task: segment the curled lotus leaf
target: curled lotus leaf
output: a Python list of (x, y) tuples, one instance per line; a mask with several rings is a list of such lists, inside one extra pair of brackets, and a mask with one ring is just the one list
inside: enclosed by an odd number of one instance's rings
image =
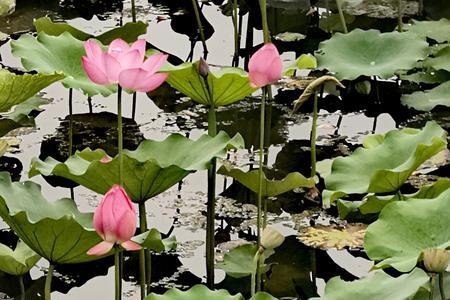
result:
[(10, 174), (3, 171), (0, 175), (0, 216), (15, 232), (23, 242), (38, 254), (54, 264), (75, 264), (99, 259), (86, 254), (89, 249), (102, 240), (95, 231), (92, 224), (93, 213), (80, 213), (72, 199), (62, 199), (49, 203), (43, 196), (39, 185), (30, 181), (22, 182), (11, 182)]
[[(315, 182), (313, 178), (307, 178), (298, 172), (291, 172), (287, 176), (281, 180), (269, 180), (264, 173), (263, 178), (262, 197), (274, 197), (282, 194), (297, 188), (311, 188), (315, 186)], [(259, 170), (256, 170), (245, 172), (237, 168), (230, 168), (224, 164), (217, 172), (219, 174), (231, 177), (233, 178), (255, 193), (259, 193)]]
[(315, 57), (313, 55), (309, 54), (301, 54), (296, 60), (294, 64), (285, 69), (283, 73), (284, 76), (294, 76), (295, 73), (298, 68), (300, 70), (305, 69), (315, 69), (317, 66), (317, 61)]
[(410, 33), (401, 33), (395, 32), (381, 33), (377, 30), (366, 30), (356, 29), (347, 34), (336, 33), (332, 38), (321, 43), (318, 50), (315, 55), (318, 61), (318, 68), (327, 70), (333, 73), (336, 78), (340, 80), (353, 80), (363, 75), (368, 76), (378, 76), (385, 79), (392, 77), (397, 71), (404, 70), (408, 70), (414, 68), (417, 61), (423, 60), (427, 55), (427, 50), (428, 44), (425, 40), (417, 39), (417, 35)]
[(242, 294), (232, 295), (227, 291), (223, 289), (219, 290), (209, 290), (206, 286), (202, 285), (196, 285), (186, 291), (182, 291), (178, 289), (174, 288), (170, 289), (161, 295), (155, 294), (153, 293), (146, 297), (145, 300), (197, 300), (201, 299), (216, 300), (244, 300)]
[(444, 18), (437, 21), (421, 21), (413, 20), (411, 25), (405, 26), (405, 30), (415, 34), (421, 38), (429, 38), (434, 40), (439, 43), (442, 43), (450, 41), (450, 37), (448, 33), (450, 32), (450, 21)]
[(107, 96), (115, 92), (117, 89), (116, 85), (106, 86), (98, 85), (92, 82), (86, 74), (81, 63), (82, 56), (85, 56), (85, 51), (83, 41), (76, 39), (69, 32), (65, 32), (58, 36), (54, 36), (43, 33), (39, 33), (37, 38), (30, 34), (24, 34), (16, 41), (11, 42), (12, 53), (21, 59), (22, 65), (29, 71), (34, 70), (43, 73), (50, 74), (55, 72), (59, 72), (67, 76), (62, 82), (66, 87), (79, 89), (89, 96), (100, 94)]
[[(165, 191), (194, 171), (207, 169), (212, 158), (225, 156), (229, 148), (240, 148), (244, 147), (244, 141), (239, 134), (231, 138), (224, 132), (220, 132), (217, 136), (213, 138), (207, 135), (203, 135), (196, 141), (191, 140), (179, 134), (173, 134), (162, 141), (144, 140), (135, 151), (124, 150), (123, 155), (123, 185), (131, 199), (135, 202), (141, 203)], [(112, 186), (118, 182), (119, 157), (117, 156), (108, 162), (103, 162), (104, 157), (109, 157), (104, 150), (99, 149), (95, 150), (87, 149), (76, 153), (64, 162), (60, 162), (50, 157), (44, 161), (34, 158), (29, 174), (31, 178), (39, 174), (46, 176), (53, 175), (64, 177), (100, 194), (106, 193)]]
[(447, 81), (432, 89), (431, 90), (419, 91), (409, 94), (403, 95), (401, 99), (402, 104), (420, 111), (429, 111), (439, 105), (450, 107), (450, 99), (448, 96), (450, 92), (450, 81)]
[(132, 238), (133, 241), (139, 244), (144, 248), (159, 253), (159, 252), (168, 251), (176, 249), (177, 243), (176, 239), (174, 236), (164, 239), (163, 240), (161, 233), (157, 229), (153, 228), (148, 231), (138, 235)]
[(396, 192), (416, 169), (424, 162), (446, 148), (447, 143), (445, 131), (435, 122), (428, 122), (422, 130), (407, 128), (390, 131), (383, 135), (376, 135), (368, 136), (364, 142), (364, 146), (357, 149), (349, 156), (335, 158), (332, 162), (330, 171), (325, 168), (330, 162), (323, 163), (320, 168), (322, 173), (326, 174), (325, 179), (326, 190), (324, 190), (322, 196), (326, 206), (348, 194), (383, 193)]
[(425, 249), (432, 248), (446, 248), (450, 246), (450, 233), (448, 229), (450, 226), (450, 220), (448, 217), (448, 213), (450, 205), (450, 189), (448, 189), (435, 198), (431, 199), (426, 199), (414, 198), (404, 201), (398, 201), (390, 203), (382, 210), (377, 221), (369, 225), (365, 236), (364, 247), (369, 258), (374, 261), (378, 262), (375, 268), (381, 268), (392, 267), (402, 272), (410, 272), (422, 258), (422, 253)]
[(363, 224), (348, 224), (345, 226), (338, 226), (334, 225), (328, 226), (319, 225), (312, 227), (303, 228), (299, 234), (299, 239), (307, 246), (324, 250), (332, 249), (336, 249), (340, 250), (345, 248), (349, 248), (353, 249), (362, 248), (363, 246), (364, 237), (367, 225)]
[(27, 273), (41, 258), (41, 257), (24, 243), (19, 240), (14, 250), (5, 245), (0, 244), (0, 271), (13, 275), (19, 276)]
[(334, 277), (327, 282), (324, 295), (319, 298), (312, 298), (309, 300), (361, 300), (359, 299), (374, 300), (386, 299), (393, 300), (400, 300), (411, 299), (419, 290), (422, 286), (426, 285), (429, 280), (428, 276), (423, 270), (416, 268), (411, 273), (405, 274), (395, 278), (383, 272), (375, 272), (371, 273), (366, 277), (350, 282), (345, 281), (338, 277)]
[[(208, 105), (214, 104), (215, 107), (228, 105), (245, 98), (253, 93), (256, 89), (251, 87), (248, 75), (243, 69), (231, 67), (223, 67), (217, 70), (210, 68), (207, 78), (207, 86), (205, 80), (198, 72), (199, 61), (192, 63), (185, 63), (178, 66), (174, 66), (170, 64), (166, 64), (161, 70), (161, 72), (166, 72), (170, 74), (166, 81), (174, 88), (183, 94), (189, 97), (193, 100), (201, 104)], [(209, 94), (208, 87), (213, 91), (212, 100)]]
[(65, 22), (54, 22), (48, 17), (42, 17), (34, 21), (35, 28), (38, 33), (44, 32), (49, 35), (58, 36), (65, 32), (69, 32), (76, 39), (84, 41), (93, 38), (101, 42), (102, 44), (107, 45), (111, 43), (114, 39), (120, 38), (124, 40), (128, 43), (131, 43), (137, 40), (139, 36), (145, 34), (147, 30), (147, 24), (143, 22), (129, 22), (122, 26), (113, 29), (96, 36), (84, 32), (72, 26)]

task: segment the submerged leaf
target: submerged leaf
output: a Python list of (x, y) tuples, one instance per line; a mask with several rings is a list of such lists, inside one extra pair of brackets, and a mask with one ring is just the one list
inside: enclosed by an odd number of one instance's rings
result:
[[(262, 197), (274, 197), (297, 188), (311, 188), (315, 186), (315, 182), (313, 178), (307, 178), (298, 172), (291, 172), (283, 180), (270, 180), (266, 178), (265, 174), (263, 174), (263, 178)], [(230, 169), (223, 165), (217, 172), (219, 174), (232, 177), (249, 189), (255, 193), (259, 193), (259, 170), (250, 171), (246, 173), (239, 169), (235, 168)]]
[(148, 231), (136, 236), (132, 238), (133, 241), (139, 244), (144, 248), (151, 250), (158, 253), (160, 252), (172, 250), (176, 249), (177, 242), (175, 237), (171, 237), (163, 240), (161, 234), (157, 229), (153, 228)]
[(14, 250), (0, 243), (0, 271), (13, 275), (19, 276), (26, 273), (39, 261), (41, 257), (37, 254), (22, 241), (18, 241), (16, 248)]
[(52, 263), (59, 264), (73, 264), (95, 260), (99, 258), (86, 255), (89, 249), (100, 242), (101, 238), (97, 234), (92, 225), (93, 213), (80, 213), (72, 199), (61, 199), (51, 203), (45, 200), (41, 193), (40, 186), (32, 182), (12, 182), (9, 173), (1, 172), (0, 177), (0, 215), (3, 219), (28, 246), (38, 254)]
[(420, 111), (429, 111), (438, 105), (450, 107), (450, 99), (448, 96), (450, 92), (450, 80), (432, 89), (423, 91), (418, 91), (408, 95), (403, 95), (401, 99), (402, 104)]
[(322, 249), (323, 250), (336, 249), (340, 250), (348, 247), (352, 249), (363, 247), (364, 236), (367, 226), (364, 224), (348, 224), (346, 227), (340, 227), (335, 225), (327, 226), (319, 225), (302, 229), (299, 235), (299, 239), (306, 245), (310, 247)]
[[(135, 151), (124, 150), (123, 155), (123, 170), (124, 188), (133, 201), (141, 203), (165, 191), (194, 171), (207, 169), (212, 158), (225, 156), (228, 149), (233, 148), (240, 148), (245, 145), (242, 138), (239, 134), (231, 138), (224, 132), (220, 132), (217, 136), (213, 138), (207, 135), (203, 135), (196, 141), (191, 140), (179, 134), (172, 134), (163, 141), (146, 140), (141, 143)], [(63, 163), (49, 157), (44, 161), (34, 158), (29, 174), (32, 177), (41, 174), (45, 176), (54, 175), (64, 177), (100, 194), (106, 193), (112, 186), (118, 182), (119, 156), (106, 163), (101, 161), (108, 154), (103, 150), (99, 149), (95, 150), (86, 149), (81, 152), (77, 152)]]
[(371, 224), (367, 229), (364, 244), (366, 252), (370, 259), (379, 262), (375, 268), (381, 268), (392, 267), (402, 272), (407, 272), (413, 269), (422, 258), (422, 253), (425, 249), (432, 248), (445, 248), (450, 246), (450, 233), (447, 228), (450, 228), (450, 218), (448, 218), (448, 213), (450, 205), (450, 189), (448, 189), (435, 198), (431, 199), (425, 199), (415, 198), (404, 201), (397, 201), (389, 204), (382, 210), (377, 221)]
[(241, 294), (234, 295), (230, 295), (229, 292), (223, 289), (213, 291), (209, 290), (206, 286), (200, 285), (196, 285), (186, 291), (181, 291), (175, 288), (170, 289), (163, 294), (164, 295), (151, 294), (144, 299), (147, 300), (198, 300), (202, 299), (215, 300), (244, 300)]
[(399, 70), (412, 69), (415, 65), (417, 61), (422, 60), (426, 57), (428, 44), (426, 41), (418, 39), (416, 35), (409, 33), (401, 33), (395, 32), (381, 33), (376, 30), (371, 30), (365, 31), (360, 29), (356, 29), (347, 34), (336, 33), (332, 38), (320, 44), (319, 49), (316, 53), (319, 69), (326, 69), (334, 74), (338, 79), (342, 80), (346, 79), (351, 80), (355, 79), (362, 75), (369, 76), (378, 76), (384, 79), (390, 78)]

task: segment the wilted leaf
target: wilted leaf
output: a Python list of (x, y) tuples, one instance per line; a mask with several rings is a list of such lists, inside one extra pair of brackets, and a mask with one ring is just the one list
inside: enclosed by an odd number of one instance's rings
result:
[(302, 229), (299, 234), (299, 239), (306, 245), (314, 248), (318, 248), (323, 250), (336, 249), (340, 250), (346, 248), (363, 248), (364, 235), (367, 227), (367, 225), (362, 224), (348, 224), (346, 227), (340, 227), (335, 225), (327, 226), (319, 225)]

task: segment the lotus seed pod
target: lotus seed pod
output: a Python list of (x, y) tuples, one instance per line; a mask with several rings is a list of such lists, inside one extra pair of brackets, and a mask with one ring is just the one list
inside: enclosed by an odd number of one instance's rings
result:
[(278, 231), (271, 227), (266, 227), (263, 231), (261, 238), (261, 246), (265, 248), (266, 249), (274, 249), (280, 246), (284, 241), (284, 236), (278, 232)]
[(208, 76), (209, 72), (209, 66), (207, 62), (202, 58), (201, 57), (199, 63), (198, 67), (198, 71), (201, 76), (205, 78)]
[(444, 249), (426, 249), (423, 253), (423, 259), (425, 267), (429, 272), (437, 273), (441, 273), (445, 271), (449, 264), (450, 260), (450, 252)]

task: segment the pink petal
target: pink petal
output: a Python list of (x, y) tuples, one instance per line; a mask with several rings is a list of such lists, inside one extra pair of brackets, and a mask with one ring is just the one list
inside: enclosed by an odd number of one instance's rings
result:
[(102, 210), (102, 206), (103, 202), (101, 202), (99, 206), (96, 208), (93, 219), (93, 225), (98, 235), (102, 237), (102, 239), (105, 239), (103, 223)]
[(98, 63), (101, 61), (102, 57), (102, 50), (99, 44), (93, 40), (89, 40), (84, 43), (84, 47), (86, 52), (87, 57), (92, 61), (96, 63)]
[(152, 91), (158, 88), (161, 84), (165, 82), (169, 75), (168, 73), (159, 73), (152, 75), (148, 75), (141, 81), (139, 83), (136, 89), (136, 91), (147, 93)]
[(121, 245), (123, 248), (129, 251), (137, 251), (143, 248), (138, 244), (130, 240), (129, 241), (123, 242)]
[(120, 64), (117, 59), (110, 55), (105, 53), (103, 53), (103, 57), (104, 69), (107, 77), (110, 83), (117, 83), (119, 78), (119, 75), (122, 69)]
[(93, 256), (101, 256), (106, 254), (113, 248), (114, 244), (106, 241), (104, 241), (96, 245), (89, 250), (88, 250), (87, 254)]
[(157, 72), (167, 60), (168, 59), (168, 55), (160, 53), (151, 56), (143, 63), (142, 68), (147, 71), (153, 74)]
[(275, 57), (277, 58), (274, 58), (270, 66), (269, 77), (270, 82), (273, 83), (279, 80), (282, 76), (282, 62), (280, 58), (279, 57)]
[(132, 238), (134, 235), (136, 231), (136, 227), (137, 219), (136, 214), (129, 210), (127, 210), (118, 221), (116, 225), (116, 235), (119, 241), (126, 241)]
[(86, 57), (82, 57), (82, 64), (85, 71), (90, 80), (96, 84), (105, 85), (109, 84), (109, 81), (107, 76), (100, 66), (95, 63)]
[(100, 158), (100, 162), (104, 164), (106, 164), (112, 161), (112, 159), (107, 155), (105, 155), (101, 160)]
[(108, 48), (108, 54), (109, 54), (115, 58), (117, 59), (123, 54), (129, 51), (130, 48), (128, 44), (123, 40), (119, 38), (111, 42), (111, 43)]
[(132, 69), (128, 69), (121, 72), (119, 76), (119, 83), (122, 88), (134, 90), (136, 91), (136, 86), (137, 88), (138, 83), (141, 78), (145, 77), (147, 73), (145, 70), (138, 68), (134, 68)]
[[(281, 78), (281, 59), (277, 49), (273, 44), (269, 43), (260, 48), (250, 59), (249, 64), (249, 76), (252, 86), (262, 87), (275, 81)], [(264, 77), (266, 79), (263, 81)]]
[(130, 50), (137, 50), (140, 52), (142, 59), (141, 61), (143, 61), (145, 57), (146, 47), (146, 40), (142, 39), (140, 39), (136, 41), (131, 45)]
[(135, 49), (128, 52), (120, 57), (120, 63), (122, 70), (127, 69), (137, 68), (140, 67), (143, 62), (143, 57), (139, 51), (140, 50)]
[(261, 73), (251, 72), (253, 73), (249, 73), (249, 77), (250, 83), (253, 88), (257, 88), (262, 87), (268, 84), (270, 81), (265, 73)]

